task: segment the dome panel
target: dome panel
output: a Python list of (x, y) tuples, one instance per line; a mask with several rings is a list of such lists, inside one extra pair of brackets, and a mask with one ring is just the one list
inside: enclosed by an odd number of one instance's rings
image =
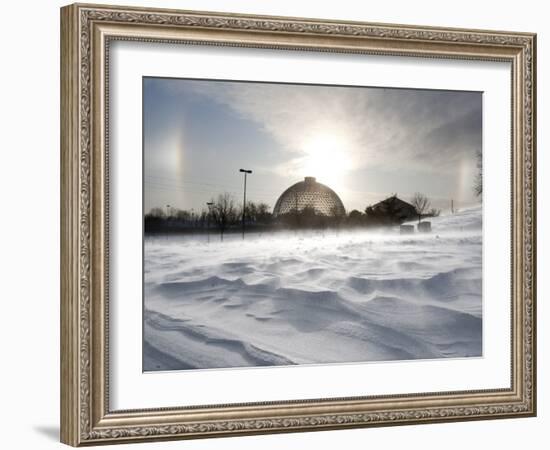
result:
[(295, 211), (300, 211), (306, 208), (312, 208), (319, 214), (330, 216), (341, 215), (345, 214), (345, 208), (340, 198), (332, 189), (325, 185), (317, 182), (314, 177), (305, 177), (304, 181), (299, 182), (293, 185), (283, 192), (276, 203), (273, 212), (274, 216), (282, 215)]

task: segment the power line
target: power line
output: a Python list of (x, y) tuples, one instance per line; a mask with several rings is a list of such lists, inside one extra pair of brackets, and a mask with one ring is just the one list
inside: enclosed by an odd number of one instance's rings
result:
[[(178, 183), (189, 184), (205, 185), (207, 186), (222, 187), (239, 190), (241, 186), (233, 184), (232, 183), (236, 180), (232, 179), (228, 184), (220, 184), (218, 179), (214, 180), (210, 178), (205, 177), (201, 177), (201, 181), (196, 181), (191, 177), (185, 176), (184, 178), (146, 174), (144, 178), (155, 179), (165, 181), (174, 181)], [(280, 190), (275, 191), (274, 189), (267, 189), (259, 187), (256, 187), (255, 190), (258, 190), (276, 194), (280, 194), (284, 188)], [(216, 181), (211, 183), (203, 181), (206, 180)]]
[(186, 184), (191, 184), (204, 186), (221, 187), (228, 187), (231, 189), (237, 189), (237, 186), (231, 186), (220, 184), (209, 183), (201, 182), (197, 182), (178, 179), (164, 177), (152, 176), (146, 175), (145, 178), (148, 178), (154, 180), (160, 180), (164, 182), (170, 182), (175, 181), (179, 183)]
[[(210, 196), (214, 196), (220, 194), (220, 190), (192, 189), (182, 186), (169, 186), (157, 183), (152, 183), (146, 181), (146, 183), (150, 188), (167, 192), (172, 192), (176, 191), (185, 193), (190, 194)], [(260, 199), (268, 203), (272, 202), (273, 200), (272, 196), (268, 196), (267, 194), (259, 194), (254, 191), (254, 189), (248, 190), (251, 194), (250, 196), (255, 198)], [(223, 192), (226, 192), (236, 197), (241, 195), (239, 191), (233, 191), (223, 190)]]
[[(213, 187), (219, 190), (225, 190), (230, 189), (234, 192), (239, 192), (240, 187), (236, 186), (231, 186), (219, 184), (207, 183), (194, 182), (181, 180), (177, 180), (179, 183), (172, 183), (172, 179), (163, 179), (160, 177), (154, 177), (146, 176), (146, 178), (150, 178), (150, 181), (146, 180), (145, 181), (146, 184), (153, 184), (157, 185), (160, 184), (164, 186), (173, 187), (175, 188), (190, 189), (182, 184), (187, 184), (201, 186)], [(251, 190), (254, 192), (262, 191), (269, 194), (279, 196), (281, 191), (272, 189), (268, 189), (256, 187), (253, 186)], [(155, 178), (163, 181), (156, 181), (152, 178)]]

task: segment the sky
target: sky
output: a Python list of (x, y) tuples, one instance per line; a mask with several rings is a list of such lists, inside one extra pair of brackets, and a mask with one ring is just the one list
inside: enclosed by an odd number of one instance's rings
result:
[(143, 135), (144, 211), (168, 205), (175, 208), (199, 211), (206, 208), (206, 203), (225, 191), (234, 196), (236, 203), (242, 203), (243, 177), (240, 168), (254, 171), (247, 178), (247, 200), (266, 203), (273, 208), (278, 197), (287, 187), (310, 176), (332, 188), (341, 198), (347, 211), (361, 210), (393, 194), (408, 202), (416, 191), (428, 195), (434, 208), (449, 210), (451, 199), (459, 208), (480, 202), (473, 191), (476, 168), (476, 153), (482, 150), (482, 92), (333, 86), (160, 78), (145, 77), (143, 81)]

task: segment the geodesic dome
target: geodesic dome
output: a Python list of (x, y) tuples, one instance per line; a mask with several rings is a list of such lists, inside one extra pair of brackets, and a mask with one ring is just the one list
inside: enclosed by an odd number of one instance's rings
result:
[(304, 181), (299, 182), (291, 186), (283, 192), (277, 201), (273, 211), (274, 216), (282, 215), (295, 211), (300, 211), (308, 207), (313, 208), (318, 214), (322, 214), (328, 216), (337, 216), (345, 214), (345, 208), (340, 198), (332, 189), (327, 186), (317, 182), (314, 177), (305, 177)]

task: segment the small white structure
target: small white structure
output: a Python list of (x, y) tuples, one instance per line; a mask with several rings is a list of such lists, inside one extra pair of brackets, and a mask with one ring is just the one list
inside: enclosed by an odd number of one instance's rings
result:
[(422, 233), (427, 233), (431, 232), (431, 222), (427, 221), (423, 221), (418, 224), (418, 231)]
[(413, 234), (414, 234), (414, 225), (400, 225), (400, 234), (404, 235)]

